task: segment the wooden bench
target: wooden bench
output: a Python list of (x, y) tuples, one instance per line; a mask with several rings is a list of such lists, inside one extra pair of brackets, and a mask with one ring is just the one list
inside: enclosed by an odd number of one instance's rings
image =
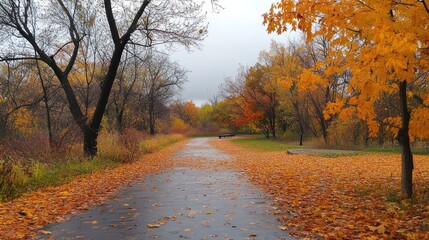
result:
[(219, 139), (224, 138), (236, 136), (233, 134), (221, 134), (223, 135), (219, 135)]

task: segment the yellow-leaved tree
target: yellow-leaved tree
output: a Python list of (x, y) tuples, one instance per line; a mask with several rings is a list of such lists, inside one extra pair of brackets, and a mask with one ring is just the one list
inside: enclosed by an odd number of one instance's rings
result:
[(301, 30), (309, 42), (318, 37), (326, 38), (331, 44), (328, 55), (324, 61), (316, 64), (318, 70), (323, 70), (325, 76), (350, 71), (352, 76), (348, 84), (348, 98), (343, 98), (329, 104), (325, 112), (327, 116), (340, 113), (343, 117), (354, 114), (367, 122), (372, 136), (378, 132), (379, 126), (375, 119), (374, 103), (384, 94), (397, 94), (398, 98), (397, 106), (400, 110), (400, 115), (390, 117), (387, 121), (394, 125), (392, 129), (395, 134), (401, 149), (402, 159), (402, 193), (408, 197), (412, 197), (412, 182), (413, 160), (410, 143), (416, 137), (422, 139), (429, 137), (429, 96), (428, 85), (429, 55), (429, 7), (425, 0), (395, 0), (389, 1), (367, 0), (346, 0), (342, 1), (322, 0), (306, 0), (298, 1), (282, 0), (273, 4), (271, 8), (264, 16), (264, 22), (267, 26), (267, 31), (280, 33), (290, 30)]

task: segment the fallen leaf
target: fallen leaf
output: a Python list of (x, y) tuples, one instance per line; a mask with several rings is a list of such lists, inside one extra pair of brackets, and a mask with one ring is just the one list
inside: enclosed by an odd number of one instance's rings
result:
[(40, 234), (41, 233), (45, 235), (49, 235), (53, 233), (52, 232), (44, 230), (40, 230)]
[(158, 228), (161, 226), (158, 224), (147, 224), (147, 227), (150, 228)]
[(370, 226), (369, 225), (369, 229), (372, 231), (379, 232), (377, 233), (384, 234), (386, 231), (386, 229), (384, 224), (382, 224), (376, 227)]

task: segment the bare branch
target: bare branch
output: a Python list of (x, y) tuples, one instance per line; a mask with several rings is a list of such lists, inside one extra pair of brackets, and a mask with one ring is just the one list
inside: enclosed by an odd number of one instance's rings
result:
[(117, 45), (120, 43), (120, 39), (119, 34), (113, 12), (110, 0), (104, 0), (105, 10), (107, 19), (114, 44)]
[(42, 60), (41, 58), (35, 57), (1, 57), (0, 55), (0, 62), (16, 61), (29, 60)]
[[(72, 55), (70, 59), (64, 72), (67, 75), (72, 69), (74, 65), (74, 63), (77, 57), (79, 49), (80, 41), (81, 40), (78, 32), (76, 28), (73, 16), (71, 15), (69, 11), (64, 4), (62, 0), (57, 0), (64, 12), (67, 16), (69, 21), (70, 26), (69, 29), (70, 36), (72, 40), (71, 42), (74, 44), (74, 47)], [(61, 48), (65, 46), (64, 44), (57, 52), (61, 50)]]
[(423, 5), (427, 13), (429, 14), (429, 7), (425, 1), (426, 0), (419, 0), (419, 3), (420, 1)]

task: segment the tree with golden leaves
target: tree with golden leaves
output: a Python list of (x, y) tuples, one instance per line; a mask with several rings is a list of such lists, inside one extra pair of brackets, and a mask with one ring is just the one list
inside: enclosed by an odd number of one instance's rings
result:
[[(311, 0), (295, 1), (281, 0), (271, 6), (270, 10), (264, 15), (264, 22), (267, 26), (267, 31), (280, 33), (290, 30), (301, 30), (305, 35), (308, 41), (320, 36), (329, 40), (331, 45), (328, 57), (325, 61), (316, 63), (317, 69), (323, 69), (325, 76), (350, 71), (352, 75), (347, 87), (350, 97), (329, 103), (325, 112), (327, 116), (340, 112), (340, 117), (346, 118), (354, 114), (367, 122), (372, 135), (378, 132), (379, 126), (375, 119), (374, 103), (385, 93), (399, 95), (397, 106), (401, 109), (401, 115), (385, 119), (393, 125), (392, 129), (396, 134), (401, 149), (402, 159), (402, 193), (408, 197), (412, 197), (412, 184), (413, 160), (410, 143), (415, 138), (429, 138), (429, 96), (428, 87), (429, 53), (429, 12), (428, 3), (423, 0), (395, 0), (391, 1), (359, 0), (332, 1), (328, 0)], [(311, 69), (308, 77), (312, 78), (313, 73)], [(313, 79), (327, 81), (321, 77)]]

